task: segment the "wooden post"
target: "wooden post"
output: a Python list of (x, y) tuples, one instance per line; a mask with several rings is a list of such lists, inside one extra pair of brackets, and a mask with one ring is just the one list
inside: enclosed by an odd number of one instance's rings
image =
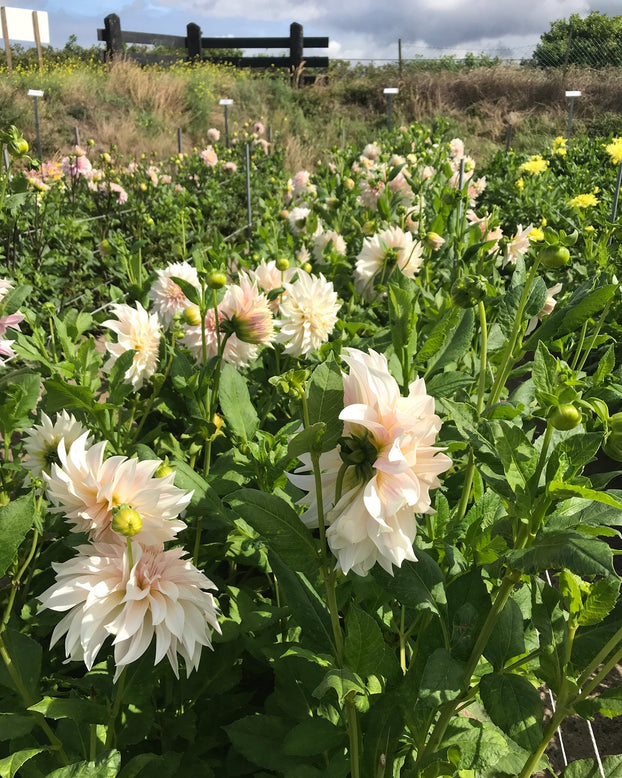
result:
[(398, 40), (398, 69), (400, 81), (402, 78), (403, 73), (402, 54), (402, 41), (400, 37)]
[(105, 29), (106, 51), (106, 59), (113, 60), (116, 55), (120, 55), (123, 51), (123, 47), (120, 20), (119, 16), (113, 13), (105, 17), (104, 21)]
[(39, 66), (39, 70), (42, 71), (43, 67), (43, 61), (41, 44), (39, 24), (37, 11), (32, 11), (33, 30), (37, 51)]
[(80, 135), (79, 128), (78, 126), (74, 126), (74, 136), (75, 144), (76, 146), (80, 146)]
[(189, 23), (187, 26), (187, 49), (188, 59), (192, 61), (200, 61), (202, 58), (202, 50), (201, 29), (196, 23)]
[(301, 80), (300, 73), (300, 69), (303, 59), (304, 38), (303, 33), (303, 28), (301, 24), (295, 22), (290, 25), (290, 66), (293, 76), (295, 86), (300, 85)]
[(12, 53), (10, 47), (8, 29), (7, 21), (6, 16), (6, 11), (4, 5), (0, 9), (1, 21), (4, 43), (8, 72), (11, 73), (12, 71)]

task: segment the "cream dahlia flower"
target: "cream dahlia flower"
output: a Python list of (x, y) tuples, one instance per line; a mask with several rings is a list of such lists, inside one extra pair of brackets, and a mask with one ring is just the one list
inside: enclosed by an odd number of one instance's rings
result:
[(340, 234), (333, 230), (318, 233), (315, 237), (313, 244), (313, 257), (318, 262), (322, 261), (324, 249), (328, 246), (340, 256), (345, 256), (347, 252), (347, 247), (344, 239)]
[(274, 339), (274, 328), (272, 312), (267, 297), (259, 291), (257, 283), (250, 279), (246, 273), (240, 272), (237, 284), (230, 285), (219, 307), (219, 311), (223, 317), (231, 322), (234, 334), (240, 341), (246, 344), (268, 344)]
[[(255, 269), (251, 269), (247, 271), (249, 278), (257, 283), (260, 289), (266, 294), (275, 289), (281, 288), (284, 282), (289, 282), (296, 271), (296, 268), (288, 268), (282, 271), (278, 269), (275, 260), (262, 260)], [(277, 314), (280, 303), (279, 297), (269, 302), (272, 311)]]
[(64, 515), (73, 526), (72, 531), (88, 533), (93, 540), (111, 543), (125, 543), (124, 539), (111, 529), (114, 506), (126, 504), (138, 513), (142, 521), (142, 528), (134, 538), (145, 545), (159, 545), (171, 540), (187, 525), (176, 517), (188, 506), (193, 493), (183, 491), (175, 486), (173, 473), (158, 479), (153, 475), (162, 462), (158, 460), (139, 460), (117, 455), (104, 460), (105, 441), (87, 448), (87, 432), (75, 440), (68, 452), (62, 439), (58, 447), (60, 465), (52, 464), (50, 475), (42, 474), (47, 484), (47, 494), (54, 506), (53, 511)]
[(216, 603), (209, 590), (216, 588), (213, 582), (186, 560), (182, 559), (183, 549), (177, 548), (165, 551), (157, 547), (143, 547), (139, 542), (131, 542), (133, 565), (130, 570), (127, 545), (100, 543), (79, 546), (77, 557), (53, 566), (56, 573), (56, 582), (39, 597), (43, 608), (67, 613), (56, 626), (52, 635), (51, 646), (65, 634), (65, 651), (68, 659), (85, 662), (87, 669), (91, 669), (105, 641), (111, 636), (114, 649), (115, 683), (124, 667), (142, 657), (155, 637), (155, 665), (167, 656), (175, 675), (179, 678), (178, 653), (185, 661), (187, 676), (199, 666), (202, 646), (211, 647), (210, 627), (219, 632)]
[(111, 307), (117, 319), (106, 320), (103, 324), (117, 334), (117, 343), (106, 342), (106, 348), (111, 355), (104, 368), (109, 371), (118, 358), (128, 350), (136, 350), (133, 361), (125, 376), (125, 380), (136, 389), (140, 389), (145, 381), (149, 379), (156, 371), (158, 363), (158, 353), (161, 334), (160, 324), (157, 314), (149, 314), (137, 300), (135, 309), (125, 304), (116, 304)]
[[(19, 330), (19, 325), (25, 318), (23, 314), (19, 312), (0, 317), (0, 365), (4, 364), (2, 357), (14, 357), (15, 353), (12, 347), (12, 341), (3, 337), (8, 328)], [(0, 300), (2, 300), (9, 291), (13, 288), (13, 284), (9, 281), (5, 279), (0, 279)]]
[(280, 327), (275, 340), (285, 345), (284, 353), (296, 356), (306, 356), (327, 341), (337, 320), (337, 313), (341, 305), (332, 283), (326, 280), (322, 274), (318, 276), (300, 272), (293, 283), (284, 283), (286, 294), (280, 308), (280, 320), (275, 323)]
[(530, 245), (530, 234), (533, 228), (533, 223), (524, 229), (520, 223), (515, 233), (512, 237), (507, 245), (503, 262), (503, 266), (510, 264), (515, 265), (517, 260), (518, 255), (524, 254), (528, 249)]
[(90, 444), (89, 433), (77, 419), (65, 410), (57, 414), (54, 421), (44, 413), (41, 414), (41, 422), (24, 431), (24, 450), (27, 456), (22, 464), (36, 477), (40, 477), (43, 472), (49, 473), (52, 464), (59, 461), (57, 452), (59, 444), (63, 439), (65, 451), (69, 451), (72, 445), (80, 436), (85, 435), (83, 447), (87, 448)]
[(166, 268), (157, 270), (157, 277), (149, 292), (149, 297), (152, 301), (154, 310), (165, 327), (169, 327), (173, 321), (175, 314), (180, 313), (191, 304), (179, 285), (173, 281), (171, 277), (177, 277), (191, 284), (200, 292), (200, 284), (196, 269), (186, 262), (179, 262), (168, 265)]
[[(345, 350), (344, 359), (350, 367), (350, 373), (344, 376), (344, 408), (339, 417), (344, 421), (344, 435), (352, 451), (357, 451), (359, 464), (347, 466), (343, 475), (341, 494), (337, 495), (338, 472), (344, 462), (338, 452), (328, 452), (320, 461), (327, 525), (326, 538), (341, 570), (364, 575), (377, 563), (389, 572), (405, 560), (416, 561), (413, 546), (417, 528), (415, 514), (431, 512), (430, 489), (440, 486), (438, 475), (451, 467), (451, 460), (433, 445), (442, 422), (434, 412), (434, 399), (427, 394), (423, 379), (417, 379), (410, 384), (408, 397), (402, 397), (397, 382), (389, 373), (386, 357), (373, 351), (368, 354), (351, 348)], [(298, 502), (309, 506), (301, 519), (311, 526), (317, 525), (317, 504), (313, 475), (309, 473), (311, 460), (300, 460), (304, 463), (289, 480), (308, 493)]]
[(373, 284), (376, 274), (386, 268), (386, 277), (390, 276), (395, 267), (399, 267), (403, 274), (412, 279), (417, 272), (423, 261), (423, 245), (414, 239), (412, 235), (394, 226), (364, 240), (363, 247), (357, 258), (355, 267), (354, 280), (357, 292), (367, 299), (373, 299), (375, 293)]
[(301, 235), (304, 230), (306, 224), (306, 220), (310, 212), (310, 209), (305, 207), (294, 207), (289, 214), (288, 219), (289, 226), (292, 233), (295, 237)]

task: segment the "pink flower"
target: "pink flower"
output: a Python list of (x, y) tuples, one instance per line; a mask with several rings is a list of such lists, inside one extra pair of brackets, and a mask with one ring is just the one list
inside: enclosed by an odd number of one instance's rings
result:
[(47, 494), (54, 506), (53, 511), (64, 515), (74, 526), (72, 531), (89, 533), (93, 540), (111, 543), (125, 543), (124, 539), (111, 529), (113, 507), (123, 504), (131, 506), (139, 515), (142, 521), (142, 528), (135, 538), (146, 545), (160, 545), (175, 538), (178, 532), (185, 528), (185, 523), (176, 518), (189, 504), (192, 494), (174, 486), (174, 474), (155, 479), (154, 474), (161, 463), (160, 459), (140, 461), (123, 456), (103, 457), (107, 442), (100, 442), (88, 448), (87, 432), (74, 440), (68, 451), (64, 440), (60, 441), (57, 452), (60, 464), (52, 463), (50, 475), (43, 474), (47, 487)]
[(210, 627), (219, 632), (216, 603), (209, 591), (216, 588), (213, 582), (183, 557), (184, 549), (176, 548), (165, 551), (158, 547), (146, 547), (132, 541), (132, 567), (126, 545), (99, 543), (79, 546), (77, 556), (65, 562), (53, 564), (57, 581), (39, 597), (43, 608), (67, 613), (53, 630), (51, 642), (52, 646), (65, 634), (65, 651), (68, 658), (75, 661), (83, 661), (90, 671), (105, 642), (111, 637), (114, 648), (115, 683), (124, 668), (141, 657), (155, 639), (155, 665), (166, 656), (178, 678), (178, 654), (185, 660), (187, 676), (199, 666), (201, 651), (204, 646), (211, 647)]
[(210, 144), (218, 142), (220, 139), (220, 133), (218, 129), (214, 128), (210, 128), (207, 132), (207, 138)]
[[(0, 357), (12, 357), (16, 355), (12, 347), (12, 340), (2, 339), (8, 328), (19, 330), (19, 325), (26, 317), (18, 311), (0, 318)], [(0, 302), (13, 287), (12, 283), (5, 279), (0, 279)], [(0, 365), (4, 365), (4, 360), (0, 358)]]
[(207, 146), (207, 148), (200, 152), (200, 156), (203, 161), (206, 165), (210, 167), (214, 167), (217, 163), (218, 159), (217, 155), (212, 146)]
[(155, 373), (158, 363), (158, 356), (161, 333), (160, 325), (157, 314), (149, 314), (137, 300), (135, 309), (128, 305), (122, 304), (116, 304), (111, 307), (117, 318), (104, 321), (101, 326), (107, 327), (117, 334), (117, 343), (106, 342), (106, 349), (111, 355), (105, 366), (105, 370), (110, 370), (112, 366), (121, 355), (127, 351), (134, 350), (135, 352), (132, 364), (125, 375), (125, 380), (138, 390)]
[(263, 138), (259, 138), (254, 141), (254, 146), (257, 147), (261, 147), (263, 151), (266, 156), (269, 152), (269, 143)]
[[(373, 351), (369, 354), (350, 348), (345, 350), (344, 359), (350, 367), (350, 373), (344, 376), (344, 408), (339, 417), (344, 421), (344, 437), (349, 439), (350, 453), (356, 453), (357, 464), (350, 464), (343, 475), (341, 496), (336, 494), (337, 474), (344, 462), (337, 452), (330, 452), (320, 460), (327, 523), (326, 538), (341, 570), (364, 575), (377, 563), (389, 572), (405, 560), (416, 561), (413, 545), (417, 529), (415, 513), (431, 512), (430, 489), (440, 486), (438, 475), (451, 467), (451, 460), (433, 445), (442, 423), (434, 411), (434, 399), (426, 393), (424, 380), (419, 378), (410, 384), (408, 397), (402, 397), (397, 382), (389, 373), (386, 357)], [(308, 462), (303, 465), (289, 480), (308, 493), (298, 502), (308, 504), (309, 508), (302, 518), (310, 526), (317, 524), (317, 505), (313, 475), (308, 475)]]
[(231, 161), (228, 161), (223, 164), (223, 169), (230, 172), (236, 172), (237, 170), (237, 164)]
[(155, 311), (165, 327), (170, 327), (176, 314), (181, 312), (191, 304), (179, 285), (173, 281), (171, 277), (176, 277), (189, 283), (200, 292), (200, 284), (196, 269), (186, 262), (171, 263), (166, 268), (157, 270), (157, 277), (149, 292), (149, 297), (152, 301)]
[(265, 130), (264, 124), (259, 121), (255, 123), (253, 128), (253, 132), (259, 136), (261, 136), (264, 134)]
[(264, 294), (260, 293), (255, 282), (250, 279), (245, 273), (240, 272), (238, 284), (229, 286), (220, 306), (219, 311), (231, 324), (233, 332), (238, 339), (247, 344), (268, 344), (274, 339), (274, 328), (272, 312), (268, 300)]
[(530, 245), (529, 235), (533, 228), (532, 224), (523, 229), (521, 224), (519, 224), (515, 234), (510, 240), (506, 248), (503, 266), (507, 264), (516, 264), (517, 256), (525, 253)]

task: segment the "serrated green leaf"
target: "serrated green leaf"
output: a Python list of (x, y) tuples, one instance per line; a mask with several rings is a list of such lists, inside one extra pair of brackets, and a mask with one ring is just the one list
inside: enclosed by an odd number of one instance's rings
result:
[(525, 434), (518, 426), (512, 425), (504, 421), (495, 421), (491, 426), (493, 431), (496, 450), (500, 459), (510, 487), (516, 494), (524, 492), (529, 481), (535, 472), (538, 460), (538, 452), (528, 439)]
[(598, 579), (590, 584), (589, 592), (582, 607), (579, 619), (579, 624), (585, 626), (597, 624), (604, 620), (614, 608), (618, 599), (620, 588), (620, 578), (616, 576), (609, 576)]
[(21, 737), (29, 733), (36, 724), (35, 718), (31, 716), (26, 716), (15, 713), (4, 713), (3, 711), (0, 715), (0, 741), (10, 740)]
[(455, 660), (450, 653), (443, 648), (437, 648), (428, 658), (424, 667), (419, 689), (417, 704), (427, 708), (436, 708), (458, 697), (461, 692), (465, 682), (463, 665)]
[(226, 363), (222, 368), (219, 389), (219, 399), (221, 408), (230, 429), (234, 435), (244, 441), (252, 440), (259, 426), (259, 419), (251, 400), (247, 384), (244, 379), (232, 365)]
[(121, 755), (117, 750), (104, 752), (94, 761), (84, 761), (72, 764), (58, 769), (47, 775), (46, 778), (116, 778), (119, 772), (121, 763)]
[(538, 535), (530, 548), (522, 550), (514, 550), (508, 553), (509, 564), (529, 574), (539, 574), (545, 571), (565, 568), (581, 576), (601, 575), (608, 576), (614, 572), (612, 551), (606, 543), (595, 538), (587, 537), (581, 533), (569, 530), (542, 533)]
[[(601, 772), (598, 764), (592, 758), (573, 761), (564, 771), (561, 778), (600, 778)], [(607, 778), (622, 778), (622, 755), (613, 755), (615, 756), (605, 757), (602, 761), (603, 769)]]
[(179, 286), (186, 298), (193, 304), (199, 306), (201, 303), (200, 292), (195, 285), (188, 281), (179, 277), (171, 276), (171, 281)]
[(291, 458), (297, 458), (306, 453), (311, 452), (315, 452), (319, 454), (324, 449), (323, 444), (323, 440), (327, 433), (327, 426), (325, 422), (319, 421), (302, 430), (291, 439), (288, 444), (288, 456)]
[[(3, 639), (8, 653), (24, 685), (32, 699), (37, 699), (41, 696), (38, 691), (41, 668), (42, 649), (39, 643), (27, 635), (11, 629), (6, 629), (3, 634)], [(12, 689), (21, 695), (24, 691), (17, 687), (12, 676), (8, 673), (4, 661), (0, 665), (0, 684)]]
[(282, 499), (274, 495), (250, 489), (241, 489), (231, 494), (228, 498), (239, 515), (259, 533), (266, 544), (272, 550), (293, 570), (302, 572), (311, 579), (316, 579), (320, 569), (319, 557), (315, 542), (311, 533), (291, 507)]
[(491, 663), (495, 670), (501, 670), (508, 660), (525, 652), (524, 630), (522, 613), (517, 603), (510, 598), (506, 603), (484, 650), (484, 655)]
[(323, 753), (344, 744), (346, 739), (345, 732), (324, 718), (316, 717), (301, 722), (292, 728), (285, 737), (282, 748), (284, 755), (305, 757)]
[(45, 382), (46, 394), (46, 408), (48, 414), (52, 414), (64, 409), (71, 410), (75, 409), (80, 410), (84, 410), (90, 413), (94, 410), (96, 405), (93, 393), (88, 387), (68, 384), (57, 379), (50, 379)]
[(307, 386), (308, 406), (309, 418), (311, 425), (322, 422), (325, 426), (325, 433), (321, 443), (321, 451), (330, 451), (335, 447), (343, 432), (343, 422), (339, 419), (344, 403), (344, 394), (343, 379), (340, 368), (332, 358), (326, 360), (313, 371)]
[(602, 503), (609, 506), (622, 510), (622, 500), (609, 492), (598, 491), (577, 484), (573, 484), (559, 481), (551, 481), (547, 486), (547, 493), (552, 497), (559, 499), (568, 499), (572, 497), (580, 497)]
[(622, 715), (622, 687), (616, 687), (605, 689), (602, 693), (575, 704), (574, 708), (578, 714), (585, 718), (593, 719), (596, 714), (602, 715), (608, 718), (613, 718)]
[(526, 678), (513, 674), (502, 674), (493, 673), (483, 677), (480, 682), (480, 695), (486, 711), (493, 722), (523, 748), (530, 751), (536, 750), (542, 739), (542, 729), (543, 711), (539, 693)]
[(447, 602), (442, 571), (435, 561), (424, 551), (417, 549), (417, 562), (406, 561), (398, 568), (394, 568), (392, 576), (378, 566), (374, 568), (372, 573), (374, 577), (392, 596), (408, 607), (417, 610), (429, 610), (446, 618), (446, 606)]
[(393, 655), (389, 650), (385, 642), (380, 628), (374, 618), (353, 604), (349, 607), (346, 619), (346, 635), (344, 647), (345, 660), (348, 666), (363, 678), (371, 675), (384, 676), (391, 676), (400, 671)]
[(361, 694), (366, 695), (367, 691), (365, 685), (362, 680), (358, 675), (347, 668), (331, 668), (325, 675), (323, 680), (312, 692), (313, 696), (321, 700), (331, 688), (335, 692), (341, 705), (347, 696), (351, 697)]
[(34, 517), (33, 498), (26, 494), (0, 508), (0, 577), (4, 575), (15, 557), (20, 545), (33, 525)]

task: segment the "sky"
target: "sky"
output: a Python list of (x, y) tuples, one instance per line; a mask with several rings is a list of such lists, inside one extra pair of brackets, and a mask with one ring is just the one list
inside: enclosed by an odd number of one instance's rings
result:
[(199, 25), (204, 36), (288, 36), (290, 23), (296, 21), (303, 25), (305, 36), (329, 36), (329, 50), (316, 50), (308, 53), (352, 60), (396, 59), (398, 55), (398, 38), (402, 40), (402, 57), (453, 55), (460, 57), (467, 52), (482, 53), (516, 59), (530, 56), (542, 33), (548, 30), (552, 21), (577, 13), (586, 17), (592, 9), (611, 15), (622, 15), (622, 0), (337, 0), (186, 0), (13, 0), (9, 7), (48, 11), (51, 45), (61, 48), (73, 33), (80, 44), (87, 47), (97, 43), (97, 29), (104, 27), (103, 18), (110, 13), (119, 14), (122, 30), (185, 35), (186, 23), (193, 22)]

